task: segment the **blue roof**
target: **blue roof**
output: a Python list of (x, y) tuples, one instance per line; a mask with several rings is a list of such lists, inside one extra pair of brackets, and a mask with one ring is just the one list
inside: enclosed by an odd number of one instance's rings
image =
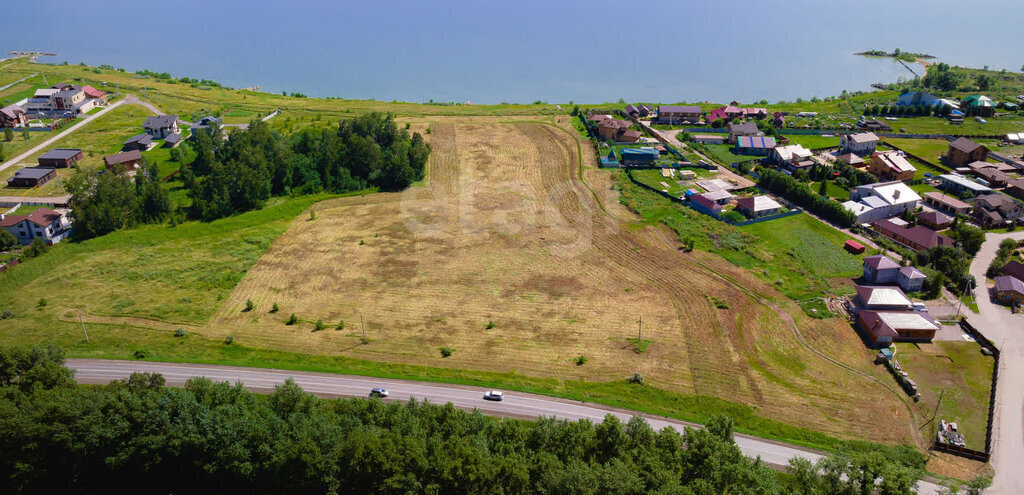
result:
[(774, 137), (758, 136), (741, 136), (737, 138), (737, 147), (746, 148), (755, 148), (759, 149), (770, 148), (774, 148), (776, 144)]
[(660, 155), (657, 150), (653, 148), (626, 148), (621, 150), (621, 155), (624, 159), (628, 157), (633, 158), (655, 158)]

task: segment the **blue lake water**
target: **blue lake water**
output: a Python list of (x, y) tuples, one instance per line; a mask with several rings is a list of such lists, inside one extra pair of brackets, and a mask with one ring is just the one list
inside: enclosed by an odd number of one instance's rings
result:
[(429, 100), (485, 103), (547, 101), (551, 102), (656, 101), (776, 101), (838, 94), (843, 90), (869, 90), (872, 82), (892, 82), (912, 75), (894, 60), (860, 58), (852, 53), (867, 49), (894, 49), (930, 53), (952, 64), (1020, 70), (1024, 60), (1024, 32), (1018, 25), (1024, 17), (1024, 0), (977, 0), (969, 2), (903, 0), (843, 2), (827, 0), (766, 3), (748, 0), (715, 3), (678, 1), (496, 2), (345, 2), (318, 0), (252, 0), (245, 2), (182, 0), (168, 3), (102, 2), (102, 9), (68, 8), (68, 3), (49, 0), (9, 0), (4, 3), (8, 21), (0, 38), (0, 49), (58, 52), (54, 60), (169, 72), (176, 76), (206, 77), (234, 87), (262, 86), (265, 91), (297, 91), (308, 95), (422, 102)]

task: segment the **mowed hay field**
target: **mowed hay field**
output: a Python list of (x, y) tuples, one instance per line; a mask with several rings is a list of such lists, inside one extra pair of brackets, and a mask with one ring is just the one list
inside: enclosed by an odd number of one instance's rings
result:
[[(766, 307), (752, 293), (783, 302), (785, 298), (744, 270), (708, 253), (682, 253), (664, 230), (641, 225), (615, 199), (608, 173), (580, 165), (592, 163), (591, 151), (580, 147), (571, 129), (541, 122), (433, 119), (429, 123), (432, 152), (428, 184), (404, 192), (335, 199), (314, 205), (315, 216), (301, 214), (249, 271), (206, 326), (197, 330), (214, 339), (232, 335), (243, 346), (471, 370), (509, 372), (555, 379), (621, 380), (635, 372), (643, 373), (651, 385), (683, 393), (713, 396), (753, 406), (760, 415), (831, 434), (889, 442), (911, 441), (910, 415), (898, 396), (872, 379), (868, 355), (848, 325), (838, 320), (810, 321), (794, 304)], [(795, 318), (805, 341), (847, 368), (810, 353), (795, 337), (788, 316)], [(643, 339), (654, 341), (639, 355), (627, 339), (636, 337), (639, 318), (643, 319)], [(441, 346), (455, 350), (447, 359), (440, 355)], [(291, 313), (300, 320), (296, 325), (285, 325)], [(243, 311), (248, 299), (257, 306), (254, 311)], [(572, 361), (581, 355), (588, 359), (582, 367)], [(370, 343), (361, 344), (363, 326)]]

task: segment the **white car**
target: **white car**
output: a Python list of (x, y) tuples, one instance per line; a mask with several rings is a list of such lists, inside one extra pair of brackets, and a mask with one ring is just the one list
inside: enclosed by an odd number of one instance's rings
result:
[(484, 394), (483, 398), (486, 400), (497, 401), (503, 401), (503, 392), (499, 391), (495, 391), (491, 390), (493, 391), (488, 391)]
[(371, 398), (383, 398), (388, 397), (389, 393), (387, 389), (381, 388), (373, 388), (368, 396)]

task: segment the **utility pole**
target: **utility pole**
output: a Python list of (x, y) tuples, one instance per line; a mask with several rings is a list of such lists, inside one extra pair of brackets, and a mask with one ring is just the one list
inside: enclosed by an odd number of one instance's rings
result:
[(362, 341), (365, 345), (366, 341), (366, 335), (365, 328), (362, 316), (360, 312), (359, 317), (360, 315), (360, 320), (362, 332)]
[(86, 342), (89, 342), (89, 337), (86, 330), (84, 323), (80, 312), (79, 317), (80, 315), (80, 321), (85, 337)]
[(641, 346), (642, 338), (641, 340), (642, 332), (642, 316), (640, 316), (638, 323), (638, 335), (637, 344), (639, 348)]
[[(964, 299), (967, 295), (967, 294), (971, 289), (971, 284), (969, 278), (965, 282), (965, 286), (961, 294), (961, 297), (958, 305), (957, 312), (957, 319), (959, 320), (961, 316), (962, 308), (964, 304)], [(958, 252), (958, 256), (961, 267), (964, 264), (962, 246), (961, 242), (957, 242), (956, 244)], [(970, 276), (969, 267), (967, 267), (967, 273), (968, 277)]]

